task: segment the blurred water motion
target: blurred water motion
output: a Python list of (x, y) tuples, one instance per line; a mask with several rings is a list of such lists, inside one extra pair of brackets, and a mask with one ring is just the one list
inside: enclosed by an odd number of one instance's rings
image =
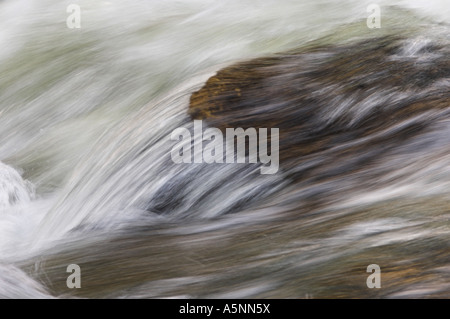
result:
[[(381, 1), (381, 29), (368, 29), (367, 22), (369, 1), (209, 1), (135, 1), (127, 4), (117, 1), (77, 1), (81, 9), (81, 28), (69, 29), (66, 24), (68, 2), (19, 0), (0, 2), (0, 276), (0, 297), (5, 298), (167, 298), (450, 298), (450, 198), (450, 108), (449, 1), (429, 1), (425, 8), (422, 1)], [(194, 118), (212, 127), (280, 127), (280, 171), (273, 175), (260, 175), (260, 164), (175, 164), (171, 159), (171, 132), (178, 127), (192, 128)], [(82, 268), (82, 289), (68, 289), (66, 268), (73, 263)], [(366, 267), (372, 263), (381, 266), (381, 289), (368, 289)]]

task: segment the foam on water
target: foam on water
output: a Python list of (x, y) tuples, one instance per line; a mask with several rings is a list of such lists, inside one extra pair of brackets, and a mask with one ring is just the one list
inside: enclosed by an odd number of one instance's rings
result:
[(22, 270), (14, 266), (10, 265), (6, 265), (0, 264), (0, 299), (24, 299), (28, 298), (35, 299), (49, 299), (54, 298), (46, 290), (43, 286), (32, 279)]
[(29, 182), (23, 180), (17, 171), (10, 167), (0, 162), (0, 210), (4, 210), (13, 206), (23, 204), (29, 202), (33, 198), (34, 194), (34, 186)]

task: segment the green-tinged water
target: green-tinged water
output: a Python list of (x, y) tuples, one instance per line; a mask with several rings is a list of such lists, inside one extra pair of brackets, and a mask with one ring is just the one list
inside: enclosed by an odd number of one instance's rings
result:
[[(0, 298), (119, 298), (448, 298), (450, 294), (450, 198), (450, 159), (449, 32), (450, 4), (446, 1), (380, 1), (381, 29), (369, 29), (367, 7), (372, 1), (291, 0), (225, 1), (76, 1), (81, 9), (81, 27), (72, 29), (66, 25), (68, 1), (7, 0), (0, 2)], [(194, 128), (192, 107), (208, 124), (223, 129), (229, 125), (278, 125), (280, 129), (280, 170), (274, 175), (259, 174), (260, 164), (175, 164), (171, 159), (171, 133), (178, 127)], [(80, 265), (82, 288), (69, 289), (66, 285), (68, 264)], [(372, 263), (381, 267), (381, 288), (367, 288), (367, 269)]]

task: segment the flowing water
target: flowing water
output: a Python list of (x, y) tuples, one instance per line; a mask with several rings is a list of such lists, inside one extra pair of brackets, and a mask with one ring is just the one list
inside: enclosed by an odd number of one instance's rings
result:
[[(292, 0), (223, 1), (201, 0), (177, 1), (108, 1), (5, 0), (0, 2), (0, 298), (100, 297), (113, 298), (225, 298), (450, 297), (450, 103), (449, 34), (450, 4), (447, 0), (379, 1), (382, 25), (380, 29), (369, 29), (366, 23), (370, 1)], [(327, 104), (293, 141), (281, 134), (280, 172), (270, 175), (259, 174), (260, 164), (174, 164), (170, 155), (174, 142), (169, 138), (175, 128), (194, 126), (189, 109), (191, 98), (216, 72), (236, 63), (270, 56), (282, 52), (300, 52), (300, 65), (290, 61), (272, 68), (269, 81), (289, 81), (285, 91), (308, 94)], [(249, 113), (250, 122), (274, 116), (299, 123), (311, 110), (300, 101), (301, 113), (284, 106), (282, 90), (268, 84), (268, 100), (253, 91), (252, 109), (263, 108), (262, 113)], [(326, 75), (356, 67), (342, 57), (360, 48), (369, 55), (391, 39), (395, 49), (369, 60), (362, 68), (361, 87), (339, 75), (329, 80)], [(66, 7), (73, 2), (81, 7), (81, 28), (68, 28)], [(81, 289), (69, 289), (66, 284), (70, 263), (81, 267)], [(381, 267), (381, 288), (369, 289), (366, 284), (370, 263)], [(316, 151), (295, 150), (297, 142), (322, 145), (322, 138), (327, 147)], [(226, 118), (238, 124), (242, 113)], [(299, 73), (312, 82), (295, 82)], [(264, 101), (277, 112), (261, 107)], [(412, 107), (404, 108), (400, 101), (408, 101)], [(388, 78), (397, 78), (392, 87)]]

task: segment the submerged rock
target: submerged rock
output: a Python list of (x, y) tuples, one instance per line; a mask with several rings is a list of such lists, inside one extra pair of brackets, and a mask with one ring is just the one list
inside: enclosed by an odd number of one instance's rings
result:
[[(398, 37), (383, 37), (344, 45), (311, 47), (307, 49), (288, 52), (269, 57), (238, 63), (221, 70), (207, 81), (204, 87), (191, 96), (189, 113), (193, 119), (204, 119), (208, 125), (223, 130), (227, 127), (280, 128), (280, 167), (289, 171), (289, 176), (296, 180), (314, 176), (322, 178), (355, 172), (388, 153), (428, 130), (440, 119), (449, 118), (450, 108), (449, 82), (450, 78), (450, 51), (448, 46), (425, 39), (405, 39)], [(318, 154), (323, 156), (314, 162), (306, 162)], [(375, 175), (380, 175), (382, 170), (378, 170)], [(307, 170), (300, 168), (307, 165)]]

